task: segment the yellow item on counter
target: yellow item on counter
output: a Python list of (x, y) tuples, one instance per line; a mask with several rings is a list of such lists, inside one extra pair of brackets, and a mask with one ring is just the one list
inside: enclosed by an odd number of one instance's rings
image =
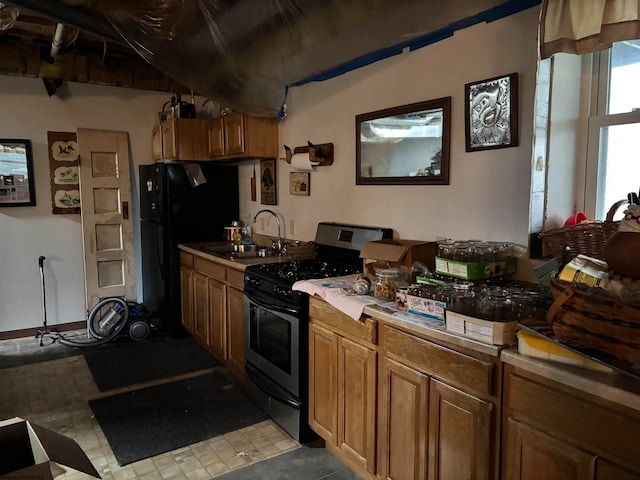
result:
[(607, 290), (609, 282), (608, 265), (605, 261), (579, 254), (563, 267), (558, 277), (560, 280), (571, 283), (583, 283), (591, 286), (600, 287)]
[(600, 372), (613, 373), (613, 369), (574, 352), (548, 339), (543, 338), (525, 330), (520, 329), (517, 333), (519, 353), (528, 356), (581, 367)]

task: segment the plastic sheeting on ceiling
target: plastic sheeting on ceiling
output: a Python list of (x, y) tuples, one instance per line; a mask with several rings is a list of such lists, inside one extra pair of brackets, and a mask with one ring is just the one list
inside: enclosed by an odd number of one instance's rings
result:
[(127, 44), (152, 65), (186, 86), (220, 104), (259, 115), (275, 115), (281, 112), (287, 88), (311, 81), (323, 80), (402, 52), (404, 48), (415, 49), (450, 36), (457, 30), (481, 22), (494, 20), (540, 4), (539, 0), (216, 0), (17, 0), (10, 3), (37, 11), (63, 23)]

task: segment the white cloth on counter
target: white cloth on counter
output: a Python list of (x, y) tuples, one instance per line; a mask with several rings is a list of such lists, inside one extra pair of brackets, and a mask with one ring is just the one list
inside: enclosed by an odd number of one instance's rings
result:
[(395, 306), (395, 302), (381, 301), (370, 295), (357, 295), (353, 293), (352, 288), (353, 283), (359, 275), (355, 274), (348, 276), (296, 281), (293, 285), (291, 289), (306, 293), (312, 296), (317, 295), (331, 305), (352, 318), (359, 321), (362, 315), (365, 306), (375, 304), (388, 307)]

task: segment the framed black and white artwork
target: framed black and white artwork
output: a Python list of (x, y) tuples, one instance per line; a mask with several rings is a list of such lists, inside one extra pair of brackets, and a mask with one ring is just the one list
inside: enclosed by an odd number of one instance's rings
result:
[(508, 147), (518, 146), (518, 107), (517, 103), (518, 93), (518, 77), (516, 72), (510, 74), (470, 83), (465, 85), (465, 139), (467, 152)]

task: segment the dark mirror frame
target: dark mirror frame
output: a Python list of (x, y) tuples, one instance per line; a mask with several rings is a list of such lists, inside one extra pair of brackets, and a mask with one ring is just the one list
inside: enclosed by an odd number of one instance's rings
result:
[[(25, 156), (24, 160), (28, 178), (24, 184), (18, 186), (14, 178), (10, 180), (11, 184), (6, 182), (10, 181), (4, 177), (9, 173), (3, 168), (3, 160), (0, 155), (0, 207), (36, 206), (32, 147), (30, 139), (7, 139), (1, 138), (0, 145), (19, 145), (24, 148)], [(12, 200), (6, 197), (12, 194), (11, 190), (19, 186), (22, 189), (27, 188), (26, 195), (21, 195), (22, 198), (18, 200)]]
[[(357, 115), (355, 119), (356, 127), (356, 185), (448, 185), (450, 169), (450, 135), (451, 113), (451, 96), (437, 99), (414, 103)], [(363, 122), (384, 118), (437, 109), (442, 109), (442, 146), (440, 175), (408, 176), (403, 177), (399, 176), (387, 177), (365, 177), (361, 175), (362, 157), (361, 132)]]

